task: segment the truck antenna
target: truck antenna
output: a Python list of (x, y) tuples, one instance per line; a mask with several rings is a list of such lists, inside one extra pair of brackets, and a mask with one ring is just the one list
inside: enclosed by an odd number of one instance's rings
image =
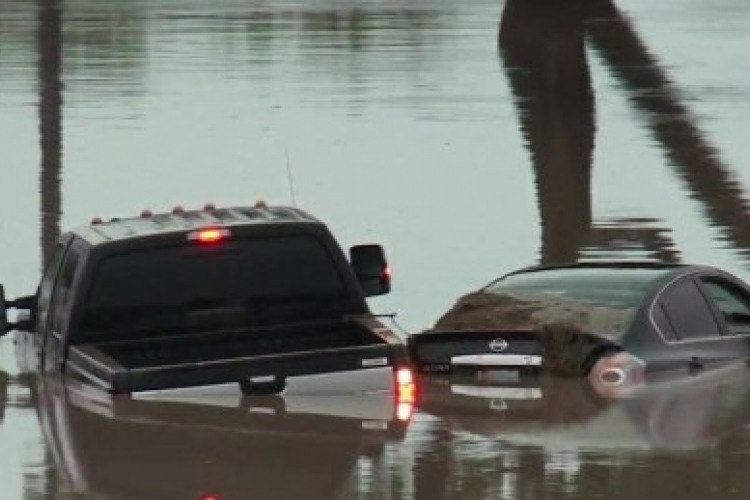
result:
[(295, 190), (292, 170), (288, 151), (285, 147), (286, 168), (289, 186), (292, 204), (293, 206), (297, 207), (296, 201)]

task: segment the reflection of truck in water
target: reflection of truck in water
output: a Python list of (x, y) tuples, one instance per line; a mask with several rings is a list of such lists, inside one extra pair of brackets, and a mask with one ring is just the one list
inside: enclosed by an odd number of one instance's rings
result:
[(92, 398), (89, 392), (67, 384), (39, 383), (32, 389), (45, 439), (55, 461), (53, 472), (64, 490), (99, 498), (168, 499), (220, 498), (224, 500), (252, 498), (326, 500), (344, 497), (359, 460), (364, 457), (378, 458), (389, 443), (398, 443), (404, 439), (410, 416), (410, 407), (401, 405), (388, 394), (372, 395), (256, 396), (244, 398), (235, 406), (215, 406), (205, 403), (193, 403)]
[(169, 213), (151, 214), (105, 222), (98, 220), (63, 234), (44, 272), (36, 295), (3, 302), (3, 306), (30, 310), (30, 319), (11, 326), (17, 328), (16, 343), (19, 360), (26, 369), (76, 381), (109, 393), (152, 397), (199, 391), (208, 387), (235, 394), (396, 390), (400, 379), (405, 387), (411, 384), (405, 349), (399, 337), (372, 315), (364, 298), (390, 291), (390, 271), (380, 245), (362, 245), (351, 247), (348, 259), (324, 224), (298, 208), (257, 206), (184, 211), (178, 208)]

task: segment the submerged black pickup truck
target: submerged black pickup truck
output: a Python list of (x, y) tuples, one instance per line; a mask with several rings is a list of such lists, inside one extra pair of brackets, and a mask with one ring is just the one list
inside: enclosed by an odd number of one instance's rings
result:
[[(138, 216), (104, 221), (98, 219), (62, 235), (34, 295), (8, 301), (0, 296), (0, 336), (14, 329), (16, 349), (21, 367), (113, 394), (135, 397), (186, 397), (208, 390), (236, 397), (253, 394), (403, 390), (408, 395), (413, 387), (404, 342), (370, 312), (365, 298), (390, 291), (390, 270), (381, 246), (370, 244), (350, 247), (348, 259), (324, 223), (300, 209), (259, 203), (254, 206), (185, 210), (178, 207), (167, 213), (144, 212)], [(21, 320), (9, 324), (6, 310), (17, 309)]]

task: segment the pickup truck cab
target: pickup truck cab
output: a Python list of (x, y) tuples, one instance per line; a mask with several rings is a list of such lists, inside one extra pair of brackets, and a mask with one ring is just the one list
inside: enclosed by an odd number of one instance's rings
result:
[[(260, 203), (255, 206), (185, 210), (178, 207), (166, 213), (143, 212), (140, 216), (104, 221), (99, 219), (62, 235), (44, 271), (35, 295), (8, 301), (0, 297), (0, 336), (15, 328), (16, 353), (22, 369), (70, 380), (104, 392), (137, 398), (189, 397), (208, 389), (234, 395), (398, 390), (413, 390), (404, 342), (369, 310), (365, 297), (390, 291), (390, 270), (380, 245), (352, 246), (348, 259), (324, 224), (309, 214), (293, 207), (273, 207)], [(6, 321), (7, 309), (28, 310), (27, 318), (12, 324)]]

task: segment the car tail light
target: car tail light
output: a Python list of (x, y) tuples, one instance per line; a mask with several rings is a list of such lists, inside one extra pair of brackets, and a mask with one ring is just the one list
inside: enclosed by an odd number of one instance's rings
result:
[(621, 396), (644, 384), (644, 378), (646, 363), (635, 356), (626, 352), (620, 352), (603, 356), (596, 361), (588, 376), (589, 380), (597, 391), (604, 396)]

